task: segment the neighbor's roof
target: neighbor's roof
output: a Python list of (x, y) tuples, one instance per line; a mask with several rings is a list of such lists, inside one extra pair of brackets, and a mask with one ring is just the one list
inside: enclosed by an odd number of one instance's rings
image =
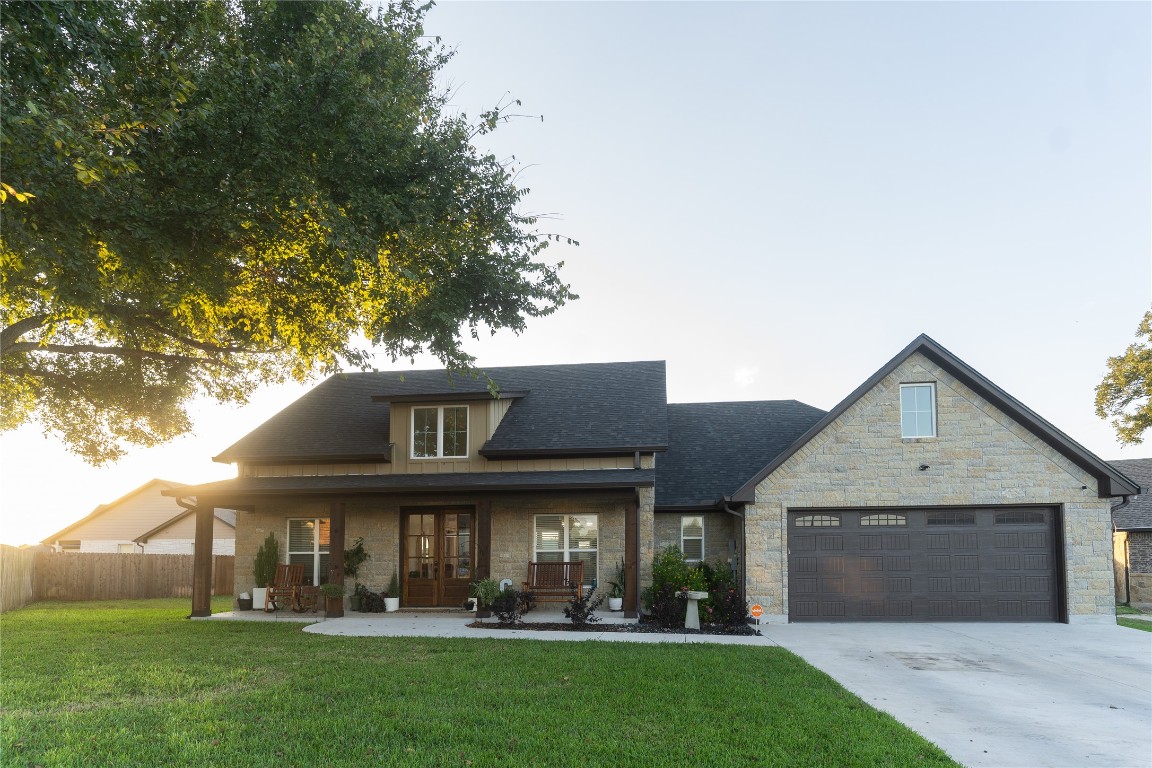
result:
[[(194, 514), (195, 509), (186, 509), (151, 530), (135, 538), (134, 541), (140, 543), (146, 543), (152, 538), (188, 516)], [(231, 509), (217, 508), (214, 512), (214, 517), (233, 529), (236, 528), (237, 515), (236, 511)]]
[(185, 484), (154, 478), (110, 503), (98, 505), (92, 512), (56, 533), (42, 540), (41, 543), (50, 546), (76, 528), (95, 519), (112, 510), (132, 497), (157, 485), (161, 487), (162, 491), (181, 487)]
[(756, 486), (878, 384), (913, 354), (919, 353), (935, 363), (986, 399), (1059, 453), (1097, 479), (1097, 496), (1101, 498), (1138, 493), (1139, 486), (1113, 467), (1092, 453), (923, 333), (915, 339), (815, 424), (791, 446), (758, 472), (734, 494), (735, 501), (754, 502)]
[(1142, 493), (1132, 497), (1129, 505), (1113, 512), (1113, 520), (1118, 530), (1152, 530), (1152, 458), (1115, 460), (1109, 463), (1130, 478), (1140, 484)]
[[(581, 455), (665, 450), (668, 442), (665, 363), (657, 361), (492, 368), (483, 369), (504, 395), (515, 400), (480, 454), (493, 458), (553, 455)], [(426, 401), (448, 403), (489, 397), (486, 380), (439, 370), (337, 374), (329, 378), (216, 457), (215, 461), (228, 463), (240, 460), (385, 460), (389, 459), (389, 400), (400, 402)]]
[(210, 496), (222, 503), (242, 504), (259, 497), (284, 494), (292, 496), (373, 493), (394, 493), (515, 491), (587, 490), (651, 487), (654, 483), (654, 470), (619, 469), (522, 472), (432, 473), (427, 474), (270, 477), (243, 477), (195, 486), (187, 486), (169, 494), (182, 496)]
[(823, 416), (826, 412), (795, 400), (668, 404), (669, 450), (656, 461), (656, 507), (716, 507), (789, 446)]

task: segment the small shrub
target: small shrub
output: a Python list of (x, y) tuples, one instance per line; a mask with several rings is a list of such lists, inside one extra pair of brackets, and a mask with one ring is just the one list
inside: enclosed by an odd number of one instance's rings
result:
[(648, 606), (647, 610), (652, 619), (661, 627), (665, 629), (682, 628), (685, 622), (686, 604), (683, 591), (669, 583), (657, 588), (653, 587), (645, 590), (647, 597), (645, 602)]
[(255, 586), (265, 588), (274, 580), (276, 567), (279, 562), (279, 544), (274, 534), (269, 533), (256, 554), (253, 571)]
[(489, 578), (471, 582), (469, 596), (476, 598), (478, 607), (483, 609), (492, 607), (493, 601), (501, 594), (499, 583), (493, 579)]
[(387, 597), (400, 597), (399, 583), (397, 573), (394, 571), (391, 577), (387, 588), (383, 594)]
[(364, 549), (362, 537), (358, 537), (353, 540), (353, 546), (344, 552), (344, 569), (345, 577), (354, 579), (359, 573), (360, 568), (366, 560), (370, 559), (371, 555)]
[(360, 612), (376, 613), (385, 611), (385, 606), (383, 596), (370, 590), (363, 585), (358, 584), (354, 594), (360, 597), (361, 603)]
[(510, 587), (498, 593), (492, 600), (489, 606), (501, 625), (513, 625), (521, 622), (524, 614), (533, 608), (535, 604), (535, 596), (530, 592), (522, 592)]
[(600, 617), (594, 615), (594, 611), (598, 609), (604, 598), (603, 594), (597, 593), (590, 587), (586, 594), (582, 593), (572, 599), (564, 610), (564, 615), (571, 620), (574, 625), (583, 626), (600, 621)]
[(713, 591), (708, 608), (709, 617), (707, 623), (724, 626), (739, 626), (747, 623), (747, 603), (741, 599), (738, 591), (733, 585), (725, 589)]

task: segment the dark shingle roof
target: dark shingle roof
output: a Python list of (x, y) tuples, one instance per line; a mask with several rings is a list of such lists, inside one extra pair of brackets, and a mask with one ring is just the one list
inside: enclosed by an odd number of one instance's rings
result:
[(396, 475), (360, 475), (281, 477), (243, 477), (194, 486), (188, 486), (172, 491), (169, 495), (191, 496), (210, 495), (224, 498), (284, 494), (299, 495), (303, 493), (416, 493), (426, 491), (442, 492), (446, 489), (458, 491), (509, 490), (530, 490), (652, 487), (655, 478), (654, 470), (588, 470), (521, 472), (436, 473)]
[[(665, 364), (658, 362), (640, 362), (511, 367), (484, 369), (502, 391), (518, 395), (481, 453), (495, 457), (540, 453), (585, 453), (603, 451), (663, 450), (668, 442)], [(487, 381), (437, 370), (349, 373), (332, 376), (216, 457), (217, 461), (331, 458), (351, 459), (388, 456), (389, 404), (372, 398), (410, 398), (425, 395), (442, 395), (444, 400), (487, 392)]]
[(1142, 493), (1131, 498), (1130, 504), (1113, 513), (1113, 519), (1118, 530), (1152, 529), (1152, 457), (1143, 459), (1132, 459), (1109, 461), (1111, 465), (1141, 486)]
[(668, 404), (669, 450), (656, 459), (656, 506), (713, 506), (724, 496), (729, 496), (788, 447), (824, 415), (824, 411), (794, 400), (676, 404)]

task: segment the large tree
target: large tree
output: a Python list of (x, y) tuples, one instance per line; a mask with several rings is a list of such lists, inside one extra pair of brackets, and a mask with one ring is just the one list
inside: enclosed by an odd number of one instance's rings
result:
[(526, 190), (516, 187), (508, 167), (474, 147), (475, 136), (493, 129), (503, 118), (500, 108), (474, 118), (452, 113), (435, 79), (448, 54), (422, 34), (423, 11), (403, 1), (374, 14), (354, 2), (41, 2), (3, 3), (0, 138), (0, 265), (3, 299), (0, 315), (0, 429), (35, 421), (93, 464), (116, 459), (128, 444), (153, 445), (190, 429), (186, 403), (201, 395), (242, 403), (258, 385), (370, 364), (371, 349), (381, 349), (395, 359), (430, 350), (448, 367), (468, 367), (472, 360), (461, 348), (463, 331), (523, 329), (527, 318), (549, 314), (574, 296), (539, 254), (552, 239), (518, 209)]
[(1123, 355), (1108, 358), (1108, 372), (1096, 389), (1096, 413), (1101, 418), (1111, 418), (1119, 440), (1125, 444), (1140, 444), (1143, 433), (1152, 426), (1152, 312), (1146, 312), (1137, 330), (1137, 342), (1129, 346)]

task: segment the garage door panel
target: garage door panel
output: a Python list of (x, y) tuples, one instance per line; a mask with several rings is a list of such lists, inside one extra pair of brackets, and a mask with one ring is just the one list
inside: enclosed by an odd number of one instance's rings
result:
[(1056, 515), (1053, 509), (974, 508), (947, 510), (848, 510), (831, 513), (789, 513), (789, 605), (791, 619), (814, 621), (1055, 621), (1057, 617), (1055, 558), (1051, 548)]

